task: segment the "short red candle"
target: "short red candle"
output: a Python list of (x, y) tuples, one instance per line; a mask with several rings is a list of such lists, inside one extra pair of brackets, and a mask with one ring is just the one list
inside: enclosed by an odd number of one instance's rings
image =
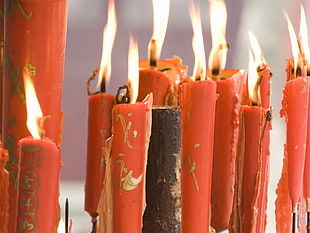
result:
[(89, 213), (92, 217), (96, 217), (98, 215), (97, 211), (97, 207), (99, 202), (100, 196), (102, 190), (105, 171), (105, 160), (104, 156), (105, 148), (105, 140), (111, 136), (111, 131), (112, 119), (111, 115), (112, 109), (114, 102), (114, 96), (104, 93), (99, 94), (95, 94), (88, 97), (88, 127), (87, 150), (87, 165), (86, 169), (85, 192), (85, 211)]
[(301, 77), (296, 79), (287, 81), (285, 88), (283, 92), (284, 93), (282, 105), (281, 116), (285, 116), (287, 124), (287, 133), (286, 144), (288, 164), (288, 183), (289, 193), (291, 201), (292, 207), (292, 211), (296, 211), (296, 206), (300, 197), (302, 190), (304, 166), (305, 161), (306, 145), (307, 129), (308, 109), (309, 87), (309, 79), (306, 77)]
[(41, 139), (35, 139), (32, 137), (27, 137), (20, 140), (18, 144), (18, 148), (21, 160), (21, 165), (19, 180), (19, 194), (18, 209), (17, 228), (18, 232), (37, 232), (54, 233), (59, 193), (59, 179), (61, 163), (61, 155), (59, 150), (56, 146), (54, 142), (47, 138)]
[(229, 224), (230, 216), (232, 209), (234, 191), (236, 147), (237, 147), (239, 120), (239, 112), (241, 101), (241, 97), (242, 85), (244, 77), (244, 72), (237, 70), (222, 70), (219, 76), (224, 78), (221, 80), (216, 80), (218, 99), (216, 103), (215, 119), (214, 140), (213, 165), (212, 178), (212, 185), (211, 206), (212, 204), (211, 224), (215, 229), (220, 230), (227, 229)]
[(209, 232), (210, 212), (211, 184), (213, 147), (215, 107), (216, 97), (216, 83), (212, 81), (194, 81), (196, 82), (185, 83), (181, 88), (181, 107), (182, 113), (181, 117), (182, 153), (182, 159), (183, 163), (182, 170), (182, 232), (187, 233), (193, 232), (198, 233), (202, 233)]
[(179, 87), (187, 78), (187, 66), (181, 64), (182, 62), (179, 57), (175, 57), (165, 60), (157, 60), (156, 62), (157, 66), (151, 69), (149, 63), (151, 62), (148, 60), (141, 60), (139, 63), (140, 70), (139, 73), (139, 91), (137, 100), (142, 101), (145, 97), (147, 95), (152, 92), (153, 94), (153, 105), (169, 105), (178, 106), (179, 92), (180, 92)]
[(0, 148), (0, 232), (3, 233), (8, 233), (9, 212), (9, 195), (8, 191), (9, 185), (9, 174), (7, 170), (6, 171), (5, 166), (8, 160), (8, 154), (7, 150)]
[(126, 233), (124, 232), (138, 233), (142, 231), (142, 218), (144, 206), (145, 184), (146, 161), (148, 140), (146, 131), (147, 129), (147, 111), (151, 111), (146, 104), (140, 102), (135, 104), (119, 104), (114, 107), (112, 113), (113, 118), (112, 123), (113, 136), (111, 157), (112, 175), (113, 209), (113, 232), (118, 233)]

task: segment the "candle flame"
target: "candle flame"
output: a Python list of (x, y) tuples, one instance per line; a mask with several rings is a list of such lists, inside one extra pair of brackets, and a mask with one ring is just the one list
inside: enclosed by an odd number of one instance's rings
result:
[(248, 87), (249, 97), (251, 102), (257, 104), (257, 105), (260, 104), (259, 85), (260, 84), (258, 78), (257, 67), (254, 58), (253, 54), (249, 48), (249, 59), (248, 78)]
[(195, 78), (198, 78), (202, 80), (205, 80), (206, 74), (206, 64), (205, 51), (204, 46), (202, 29), (201, 22), (201, 18), (199, 10), (194, 4), (195, 3), (191, 2), (190, 9), (190, 16), (194, 34), (192, 40), (192, 44), (195, 57), (195, 65), (194, 67), (192, 79), (195, 80)]
[(211, 28), (212, 44), (212, 48), (209, 56), (209, 60), (208, 64), (210, 69), (224, 69), (226, 64), (226, 60), (228, 48), (225, 35), (226, 33), (227, 13), (226, 6), (223, 0), (210, 0), (210, 20)]
[(128, 63), (128, 85), (130, 93), (130, 103), (135, 103), (138, 95), (139, 79), (139, 63), (138, 46), (136, 41), (130, 35), (129, 44)]
[(263, 67), (266, 62), (261, 50), (260, 46), (257, 39), (252, 31), (248, 31), (248, 33), (250, 44), (251, 47), (254, 55), (254, 59), (256, 67), (259, 68)]
[(150, 51), (152, 39), (156, 41), (156, 58), (159, 59), (164, 41), (168, 23), (170, 7), (170, 0), (152, 0), (153, 6), (153, 35), (149, 45), (149, 51)]
[(304, 7), (301, 4), (301, 11), (300, 28), (299, 36), (300, 38), (300, 48), (303, 54), (305, 59), (306, 59), (307, 65), (310, 66), (310, 53), (308, 41), (308, 36), (306, 19)]
[(99, 88), (100, 87), (102, 82), (108, 83), (110, 79), (111, 73), (111, 56), (117, 28), (117, 22), (115, 8), (114, 0), (109, 0), (108, 8), (108, 12), (107, 23), (103, 31), (103, 32), (102, 55), (98, 79), (97, 88)]
[(298, 65), (300, 52), (298, 43), (294, 28), (288, 15), (286, 11), (284, 11), (284, 14), (288, 24), (288, 28), (290, 37), (292, 50), (294, 61), (294, 73), (296, 74), (297, 67)]
[(34, 139), (41, 139), (42, 137), (40, 130), (39, 123), (43, 116), (42, 112), (36, 93), (32, 79), (26, 71), (24, 71), (23, 74), (24, 80), (25, 94), (26, 100), (27, 120), (27, 127)]

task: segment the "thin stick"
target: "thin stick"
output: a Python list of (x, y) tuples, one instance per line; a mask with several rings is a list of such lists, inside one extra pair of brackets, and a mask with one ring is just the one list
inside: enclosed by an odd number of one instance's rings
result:
[(157, 60), (156, 55), (157, 51), (156, 53), (157, 48), (156, 45), (156, 41), (155, 39), (151, 39), (149, 47), (149, 54), (150, 64), (150, 68), (153, 69), (157, 67)]
[(97, 217), (92, 217), (92, 229), (91, 233), (96, 233), (97, 225)]
[(68, 198), (66, 198), (65, 205), (65, 233), (69, 233), (69, 203)]
[(292, 217), (292, 233), (298, 232), (296, 230), (297, 225), (296, 227), (297, 220), (297, 216), (296, 211), (294, 211)]
[(308, 210), (307, 215), (307, 233), (310, 233), (310, 213)]

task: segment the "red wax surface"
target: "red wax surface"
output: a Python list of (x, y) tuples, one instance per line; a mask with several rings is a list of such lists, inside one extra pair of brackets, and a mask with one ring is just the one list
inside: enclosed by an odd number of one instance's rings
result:
[(146, 146), (148, 142), (146, 138), (146, 132), (147, 122), (146, 117), (147, 111), (147, 105), (143, 103), (137, 103), (135, 104), (119, 104), (114, 106), (112, 113), (112, 132), (113, 136), (112, 147), (112, 181), (113, 203), (113, 232), (116, 233), (140, 233), (142, 230), (142, 218), (144, 206), (146, 159)]
[(114, 96), (107, 94), (104, 93), (100, 94), (96, 94), (88, 97), (88, 127), (87, 150), (87, 165), (86, 169), (85, 192), (85, 211), (89, 213), (93, 217), (97, 217), (97, 208), (100, 196), (102, 190), (105, 171), (105, 161), (104, 157), (105, 147), (105, 140), (111, 136), (112, 114), (112, 109), (114, 102)]
[[(151, 92), (153, 93), (153, 105), (166, 105), (177, 106), (179, 105), (180, 85), (188, 80), (187, 73), (187, 66), (183, 65), (182, 60), (176, 56), (172, 58), (164, 60), (156, 60), (156, 67), (150, 68), (150, 60), (140, 60), (139, 65), (140, 69), (138, 101), (142, 101), (145, 97), (145, 96)], [(159, 71), (164, 70), (166, 71)]]
[(243, 73), (238, 70), (224, 70), (220, 75), (221, 77), (225, 77), (225, 79), (216, 81), (218, 98), (216, 105), (215, 119), (214, 140), (213, 165), (212, 177), (212, 192), (211, 201), (212, 205), (211, 224), (215, 229), (220, 230), (227, 229), (229, 224), (230, 215), (232, 210), (233, 197), (234, 191), (236, 147), (238, 138), (239, 116), (239, 112), (241, 100), (241, 95), (243, 78)]
[(306, 149), (307, 129), (308, 109), (309, 87), (309, 80), (306, 76), (292, 80), (288, 81), (285, 86), (283, 93), (281, 116), (284, 115), (287, 123), (287, 134), (286, 143), (288, 163), (288, 180), (289, 194), (291, 199), (292, 207), (292, 211), (296, 207), (297, 203), (302, 191), (303, 177), (305, 158)]
[(0, 232), (3, 233), (8, 233), (9, 209), (9, 195), (8, 191), (9, 185), (9, 174), (7, 170), (5, 168), (8, 158), (8, 154), (7, 150), (0, 148)]
[(183, 160), (182, 174), (182, 233), (204, 233), (209, 232), (210, 213), (211, 183), (212, 167), (213, 145), (215, 113), (215, 106), (217, 97), (216, 92), (216, 83), (213, 81), (194, 81), (196, 82), (186, 83), (181, 87), (181, 107), (182, 113), (181, 117), (182, 149), (182, 162)]
[(307, 199), (310, 199), (310, 107), (308, 107), (308, 118), (307, 133), (306, 150), (305, 165), (304, 169), (303, 184), (304, 197)]
[(30, 74), (33, 78), (39, 101), (44, 115), (51, 115), (51, 119), (46, 121), (45, 128), (47, 137), (51, 138), (54, 142), (58, 142), (61, 114), (60, 114), (65, 48), (65, 43), (67, 20), (67, 0), (26, 0), (22, 1), (5, 1), (6, 7), (5, 20), (5, 44), (6, 48), (4, 57), (3, 104), (3, 126), (2, 130), (3, 142), (4, 147), (8, 149), (10, 159), (8, 163), (8, 169), (10, 173), (10, 225), (9, 232), (16, 232), (16, 198), (17, 194), (14, 185), (16, 174), (13, 170), (18, 171), (16, 145), (19, 139), (29, 135), (26, 125), (26, 111), (22, 73), (25, 66), (30, 70)]
[(47, 138), (40, 140), (34, 139), (31, 137), (27, 137), (20, 140), (18, 144), (18, 148), (21, 160), (21, 165), (19, 180), (19, 197), (18, 206), (17, 231), (26, 233), (31, 232), (35, 232), (54, 233), (58, 202), (59, 190), (59, 179), (61, 163), (61, 156), (60, 151), (56, 146), (54, 142)]
[(138, 101), (142, 101), (149, 93), (153, 93), (153, 98), (154, 96), (153, 103), (155, 105), (165, 105), (168, 97), (168, 93), (171, 85), (171, 81), (170, 80), (166, 74), (160, 71), (148, 69), (140, 69), (139, 72), (139, 91), (137, 99)]
[(243, 220), (242, 232), (265, 232), (266, 222), (267, 183), (268, 183), (269, 155), (268, 151), (269, 145), (268, 135), (269, 127), (269, 123), (266, 119), (266, 114), (267, 110), (260, 107), (248, 106), (242, 106), (241, 113), (242, 120), (244, 121), (244, 129), (239, 129), (244, 131), (244, 139), (240, 139), (243, 141), (244, 160), (243, 175), (242, 194), (241, 198), (242, 206), (242, 213), (241, 217)]

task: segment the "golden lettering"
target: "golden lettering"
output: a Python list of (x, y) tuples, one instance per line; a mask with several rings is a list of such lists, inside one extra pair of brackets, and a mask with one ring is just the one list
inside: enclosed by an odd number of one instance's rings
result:
[(195, 173), (196, 166), (196, 162), (194, 161), (192, 161), (192, 159), (190, 155), (190, 154), (185, 155), (187, 156), (187, 158), (189, 165), (189, 174), (191, 174), (193, 178), (195, 186), (197, 191), (199, 191), (199, 187), (197, 179)]

